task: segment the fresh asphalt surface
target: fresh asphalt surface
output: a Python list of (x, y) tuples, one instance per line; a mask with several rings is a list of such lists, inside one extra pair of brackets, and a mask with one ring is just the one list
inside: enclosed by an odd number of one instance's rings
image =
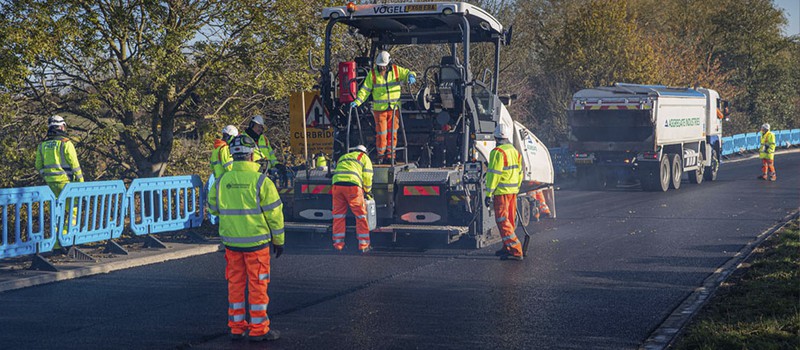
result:
[(287, 237), (286, 254), (273, 262), (269, 312), (273, 327), (283, 333), (277, 342), (258, 344), (228, 341), (226, 334), (227, 305), (223, 253), (217, 253), (0, 293), (0, 349), (103, 349), (184, 348), (217, 349), (259, 348), (280, 349), (465, 349), (636, 348), (689, 293), (748, 242), (798, 208), (800, 193), (800, 152), (776, 156), (779, 180), (773, 183), (755, 180), (761, 164), (755, 159), (723, 164), (717, 181), (694, 185), (684, 181), (680, 190), (663, 193), (651, 193), (619, 188), (605, 191), (581, 191), (566, 189), (556, 192), (558, 219), (530, 225), (535, 232), (528, 258), (522, 262), (500, 261), (493, 254), (500, 244), (479, 250), (455, 246), (426, 249), (380, 249), (367, 257), (351, 253), (340, 255), (328, 250), (328, 236)]

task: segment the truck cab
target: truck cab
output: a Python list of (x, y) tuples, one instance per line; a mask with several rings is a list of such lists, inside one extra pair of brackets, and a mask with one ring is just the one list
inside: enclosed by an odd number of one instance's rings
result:
[[(494, 242), (491, 231), (496, 230), (493, 215), (483, 204), (486, 162), (495, 144), (493, 133), (498, 123), (509, 124), (514, 130), (514, 144), (523, 156), (525, 171), (524, 191), (545, 190), (554, 212), (553, 169), (547, 149), (532, 132), (513, 120), (498, 94), (501, 47), (510, 43), (511, 33), (486, 11), (469, 3), (441, 3), (347, 4), (347, 6), (324, 8), (320, 15), (327, 23), (324, 39), (324, 58), (319, 70), (319, 86), (322, 103), (329, 113), (334, 134), (332, 163), (327, 171), (300, 171), (296, 176), (291, 217), (286, 230), (327, 232), (331, 223), (331, 176), (336, 160), (359, 144), (367, 145), (371, 159), (376, 159), (374, 121), (368, 100), (359, 109), (349, 107), (369, 71), (374, 68), (372, 59), (380, 51), (406, 46), (424, 47), (439, 54), (428, 67), (406, 67), (416, 72), (417, 83), (414, 87), (403, 86), (397, 113), (399, 121), (396, 156), (387, 163), (374, 165), (373, 191), (376, 207), (376, 232), (412, 234), (442, 234), (448, 243), (467, 237), (473, 238), (478, 247)], [(343, 32), (370, 49), (362, 56), (344, 57), (333, 49)], [(487, 68), (478, 76), (472, 70), (472, 55), (476, 45), (493, 54)], [(522, 194), (523, 223), (531, 216), (531, 199)]]

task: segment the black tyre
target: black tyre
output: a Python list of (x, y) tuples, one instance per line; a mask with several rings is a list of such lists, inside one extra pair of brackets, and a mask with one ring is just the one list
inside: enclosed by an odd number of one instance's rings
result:
[(663, 155), (661, 159), (658, 163), (647, 163), (642, 165), (638, 172), (641, 185), (644, 191), (660, 191), (665, 192), (669, 189), (670, 183), (670, 177), (671, 171), (669, 159), (667, 155)]
[(697, 169), (689, 172), (689, 182), (695, 184), (701, 184), (704, 179), (704, 171), (706, 167), (702, 165), (704, 160), (702, 152), (698, 154), (698, 159), (697, 161), (699, 165)]
[(520, 224), (526, 227), (529, 225), (532, 214), (532, 206), (531, 201), (526, 198), (528, 197), (522, 198), (523, 197), (518, 197), (517, 205), (519, 213), (519, 220)]
[(683, 172), (682, 157), (678, 154), (673, 154), (669, 156), (671, 165), (671, 176), (670, 174), (671, 181), (668, 187), (675, 189), (679, 189), (681, 184), (681, 179)]
[(710, 181), (715, 181), (717, 177), (719, 169), (720, 164), (719, 159), (719, 154), (717, 150), (713, 149), (711, 154), (710, 165), (704, 169), (704, 179)]

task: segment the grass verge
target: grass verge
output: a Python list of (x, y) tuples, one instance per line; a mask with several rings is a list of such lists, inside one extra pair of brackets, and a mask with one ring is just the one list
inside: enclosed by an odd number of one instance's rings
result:
[(715, 295), (704, 307), (687, 328), (680, 339), (675, 342), (674, 349), (800, 349), (800, 220), (796, 219), (774, 234), (755, 250), (753, 255), (718, 289)]

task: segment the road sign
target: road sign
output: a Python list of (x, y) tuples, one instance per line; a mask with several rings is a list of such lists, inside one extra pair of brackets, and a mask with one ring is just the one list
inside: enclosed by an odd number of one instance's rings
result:
[[(304, 92), (293, 92), (290, 96), (290, 144), (292, 153), (302, 157), (304, 156), (304, 138), (308, 143), (308, 150), (309, 156), (321, 152), (323, 152), (329, 156), (332, 154), (333, 146), (333, 129), (329, 127), (331, 124), (329, 114), (321, 102), (319, 91), (308, 91)], [(304, 123), (305, 123), (305, 138), (303, 132)]]
[(327, 110), (324, 108), (319, 95), (315, 95), (312, 100), (308, 109), (306, 112), (306, 123), (307, 127), (320, 128), (325, 129), (329, 128), (331, 124)]

